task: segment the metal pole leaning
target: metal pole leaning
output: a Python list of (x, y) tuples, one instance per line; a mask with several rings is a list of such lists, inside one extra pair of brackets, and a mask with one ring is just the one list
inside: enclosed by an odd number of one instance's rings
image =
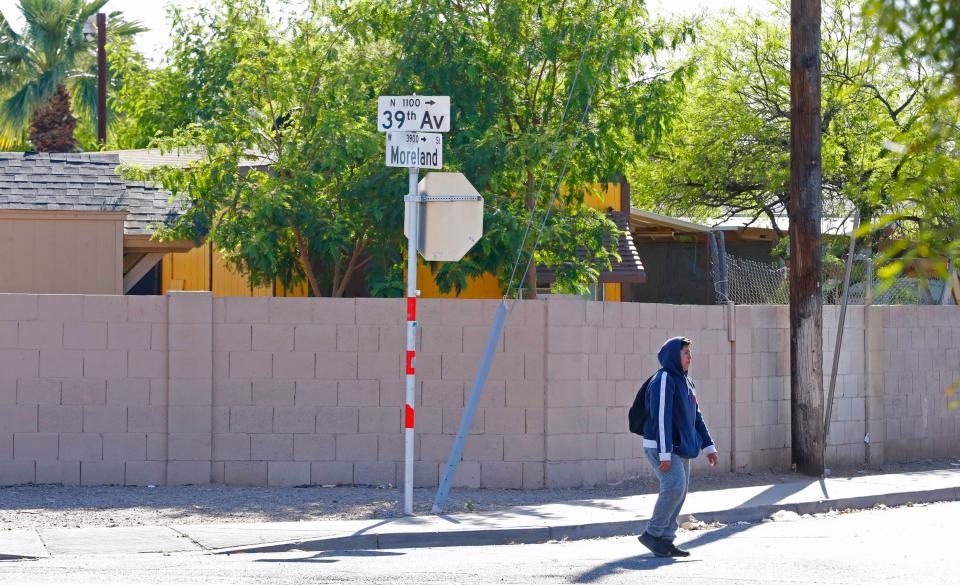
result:
[(418, 248), (419, 234), (419, 204), (416, 200), (419, 194), (418, 180), (419, 167), (410, 167), (409, 172), (409, 198), (407, 202), (408, 232), (407, 283), (407, 338), (405, 364), (406, 382), (405, 412), (404, 416), (405, 436), (404, 482), (404, 514), (413, 515), (413, 476), (415, 449), (415, 403), (416, 391), (415, 366), (417, 323), (416, 318)]
[(445, 505), (462, 453), (485, 383), (487, 379), (497, 343), (501, 335), (508, 311), (505, 299), (500, 301), (490, 330), (484, 351), (465, 411), (464, 411), (454, 445), (449, 457), (446, 468), (436, 495), (432, 509), (432, 513), (437, 514), (441, 513)]

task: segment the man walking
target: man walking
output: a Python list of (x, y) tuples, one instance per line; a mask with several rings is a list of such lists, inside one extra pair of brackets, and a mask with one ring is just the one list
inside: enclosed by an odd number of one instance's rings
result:
[(717, 450), (699, 410), (694, 384), (688, 376), (692, 357), (690, 340), (682, 337), (674, 337), (665, 342), (657, 355), (661, 368), (649, 383), (646, 394), (646, 411), (649, 415), (644, 425), (643, 442), (646, 454), (660, 483), (659, 495), (645, 532), (639, 538), (640, 542), (658, 557), (687, 557), (690, 553), (674, 546), (680, 511), (688, 492), (690, 459), (697, 457), (702, 450), (706, 451), (710, 467), (717, 464)]

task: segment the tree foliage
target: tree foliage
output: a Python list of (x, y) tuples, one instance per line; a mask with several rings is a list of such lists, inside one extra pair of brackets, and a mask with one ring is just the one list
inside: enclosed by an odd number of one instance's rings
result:
[[(95, 120), (97, 97), (96, 40), (84, 37), (83, 29), (87, 20), (103, 8), (108, 0), (20, 0), (19, 8), (25, 22), (24, 31), (17, 33), (5, 16), (0, 13), (0, 95), (4, 98), (0, 106), (0, 135), (8, 146), (21, 144), (28, 133), (36, 137), (35, 148), (48, 144), (61, 145), (73, 142), (73, 129), (69, 128), (75, 112), (88, 121)], [(33, 113), (58, 95), (70, 98), (70, 110), (61, 125), (54, 124), (46, 129), (54, 135), (46, 138), (39, 127), (29, 128)], [(111, 12), (107, 18), (108, 37), (121, 44), (145, 29), (139, 23), (126, 21), (119, 12)], [(42, 119), (50, 122), (49, 115)]]
[[(775, 218), (784, 214), (789, 199), (790, 113), (789, 4), (777, 1), (772, 16), (724, 14), (708, 24), (690, 58), (698, 71), (690, 81), (680, 116), (661, 147), (635, 167), (634, 181), (647, 186), (648, 203), (675, 212), (716, 219), (737, 215), (768, 218), (777, 229)], [(924, 105), (930, 99), (932, 87), (926, 64), (915, 56), (902, 63), (895, 43), (888, 37), (874, 47), (871, 21), (860, 16), (860, 5), (853, 0), (830, 0), (824, 3), (821, 43), (823, 192), (825, 215), (844, 217), (857, 207), (867, 222), (888, 212), (897, 194), (893, 179), (910, 170), (889, 148), (895, 137), (920, 131)]]

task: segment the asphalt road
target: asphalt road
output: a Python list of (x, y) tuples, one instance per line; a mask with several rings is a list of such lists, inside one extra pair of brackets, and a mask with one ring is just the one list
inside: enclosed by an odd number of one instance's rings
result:
[(711, 585), (733, 583), (793, 584), (800, 583), (839, 584), (956, 585), (960, 580), (960, 503), (956, 502), (802, 519), (792, 522), (770, 522), (683, 533), (679, 540), (694, 553), (688, 560), (661, 560), (644, 553), (635, 538), (630, 537), (534, 545), (309, 553), (305, 552), (230, 556), (184, 553), (167, 555), (103, 555), (0, 562), (0, 584), (21, 585), (58, 584), (123, 585), (168, 583), (180, 585), (350, 583), (469, 584), (514, 583), (526, 585), (561, 583)]

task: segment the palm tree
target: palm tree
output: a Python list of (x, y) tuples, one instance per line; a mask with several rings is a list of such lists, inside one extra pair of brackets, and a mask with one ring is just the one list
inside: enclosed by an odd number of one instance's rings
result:
[[(76, 125), (75, 111), (93, 119), (97, 99), (96, 41), (85, 37), (83, 29), (86, 22), (104, 6), (109, 0), (20, 0), (19, 8), (25, 23), (22, 33), (15, 32), (7, 19), (0, 13), (0, 111), (0, 146), (22, 143), (27, 135), (35, 149), (49, 151), (68, 151), (76, 149), (73, 130)], [(147, 30), (138, 23), (125, 21), (116, 11), (108, 15), (108, 39), (114, 42)]]

